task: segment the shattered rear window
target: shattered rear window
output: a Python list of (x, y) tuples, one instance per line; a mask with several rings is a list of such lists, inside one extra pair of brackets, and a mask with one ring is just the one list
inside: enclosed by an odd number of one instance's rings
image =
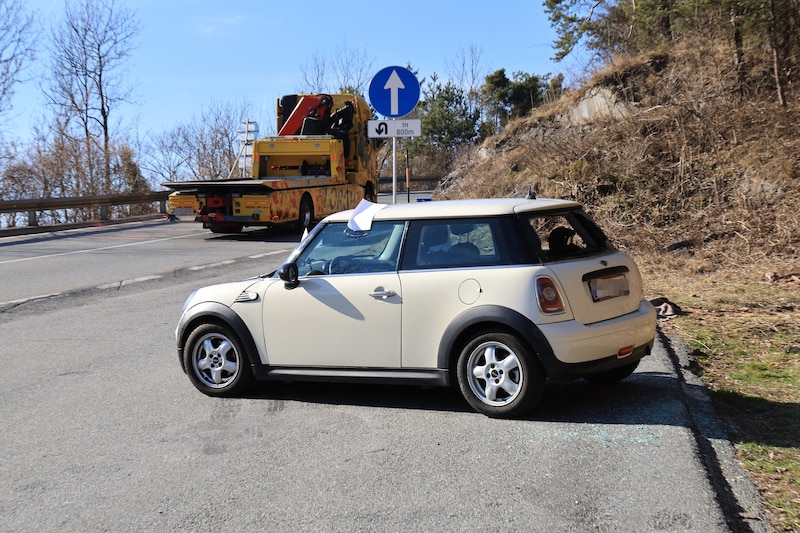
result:
[(605, 254), (615, 249), (603, 232), (592, 220), (587, 214), (580, 210), (554, 212), (532, 213), (527, 216), (527, 221), (533, 233), (531, 237), (535, 252), (543, 263), (588, 257)]

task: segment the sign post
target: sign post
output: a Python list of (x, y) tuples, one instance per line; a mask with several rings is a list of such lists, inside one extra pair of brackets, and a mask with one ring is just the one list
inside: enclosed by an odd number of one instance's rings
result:
[[(394, 119), (404, 116), (413, 111), (419, 101), (420, 93), (420, 85), (415, 75), (407, 69), (399, 66), (390, 66), (379, 71), (373, 78), (369, 87), (369, 94), (370, 102), (377, 112), (382, 115)], [(396, 203), (397, 176), (396, 169), (396, 138), (419, 136), (421, 132), (421, 123), (419, 119), (407, 119), (399, 121), (368, 121), (368, 138), (392, 138), (392, 160), (393, 198), (392, 202)]]

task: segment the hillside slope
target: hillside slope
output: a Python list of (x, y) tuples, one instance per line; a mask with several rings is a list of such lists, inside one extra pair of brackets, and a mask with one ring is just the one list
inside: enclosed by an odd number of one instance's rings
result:
[(595, 75), (588, 84), (558, 101), (535, 110), (531, 116), (511, 122), (500, 135), (491, 138), (469, 155), (460, 168), (444, 180), (434, 195), (441, 198), (497, 196), (524, 196), (532, 186), (541, 195), (579, 200), (607, 228), (618, 244), (650, 253), (676, 248), (717, 262), (719, 252), (737, 263), (762, 260), (776, 255), (792, 261), (800, 255), (800, 105), (793, 99), (785, 109), (777, 105), (768, 87), (751, 89), (749, 95), (738, 89), (728, 49), (699, 42), (681, 44), (668, 53), (654, 54), (613, 65)]

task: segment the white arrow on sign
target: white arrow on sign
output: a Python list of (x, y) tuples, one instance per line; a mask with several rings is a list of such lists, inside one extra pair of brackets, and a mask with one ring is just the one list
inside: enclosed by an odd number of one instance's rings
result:
[(399, 89), (405, 89), (405, 86), (402, 81), (396, 70), (392, 70), (392, 72), (383, 88), (390, 90), (390, 106), (392, 115), (397, 115), (399, 106)]

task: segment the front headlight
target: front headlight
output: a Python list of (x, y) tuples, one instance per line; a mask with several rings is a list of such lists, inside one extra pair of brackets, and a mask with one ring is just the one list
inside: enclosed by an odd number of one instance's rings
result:
[(199, 289), (195, 289), (189, 296), (185, 301), (182, 308), (181, 313), (181, 317), (183, 314), (189, 306), (191, 301), (193, 300)]

